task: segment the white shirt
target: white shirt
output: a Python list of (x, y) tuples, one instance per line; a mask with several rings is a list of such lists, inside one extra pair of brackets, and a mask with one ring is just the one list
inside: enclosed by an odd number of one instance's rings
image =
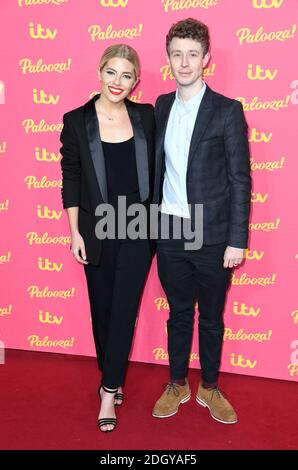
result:
[(163, 185), (163, 196), (161, 208), (161, 212), (186, 218), (190, 217), (188, 206), (186, 182), (186, 176), (190, 144), (198, 111), (206, 89), (206, 84), (203, 82), (203, 86), (199, 93), (186, 102), (182, 102), (177, 89), (175, 100), (171, 109), (166, 131), (164, 146), (166, 167)]

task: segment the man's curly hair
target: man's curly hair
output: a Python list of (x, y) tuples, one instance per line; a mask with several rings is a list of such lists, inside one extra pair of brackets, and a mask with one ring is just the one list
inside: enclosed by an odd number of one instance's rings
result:
[(185, 38), (192, 39), (200, 43), (202, 47), (203, 51), (203, 57), (209, 51), (210, 45), (209, 31), (207, 26), (203, 23), (195, 19), (191, 18), (187, 18), (176, 23), (172, 25), (166, 37), (166, 49), (169, 56), (169, 47), (172, 40), (175, 37), (184, 39)]

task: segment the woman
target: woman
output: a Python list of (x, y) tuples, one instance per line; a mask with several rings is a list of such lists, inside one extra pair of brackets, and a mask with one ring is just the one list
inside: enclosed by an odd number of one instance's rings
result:
[(146, 207), (150, 204), (152, 193), (154, 161), (154, 112), (151, 104), (137, 104), (126, 99), (139, 80), (139, 61), (136, 51), (129, 46), (121, 44), (112, 46), (106, 49), (100, 61), (98, 73), (101, 84), (101, 94), (97, 95), (83, 106), (64, 115), (64, 126), (61, 136), (61, 143), (63, 186), (62, 193), (63, 207), (67, 209), (71, 235), (71, 250), (75, 259), (84, 266), (87, 281), (94, 339), (99, 369), (102, 373), (102, 381), (98, 391), (101, 401), (98, 424), (100, 430), (106, 432), (114, 431), (117, 423), (114, 407), (123, 403), (122, 387), (133, 336), (138, 306), (153, 254), (153, 249), (148, 239), (123, 239), (119, 237), (112, 239), (99, 239), (95, 232), (96, 223), (100, 220), (94, 211), (99, 204), (108, 203), (115, 209), (117, 220), (118, 196), (125, 196), (127, 208), (132, 203), (140, 203)]

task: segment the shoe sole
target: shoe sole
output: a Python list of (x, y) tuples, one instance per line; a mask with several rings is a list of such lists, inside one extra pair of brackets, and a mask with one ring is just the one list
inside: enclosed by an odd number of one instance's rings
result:
[(213, 415), (209, 406), (209, 405), (197, 396), (196, 397), (196, 402), (200, 405), (209, 409), (210, 414), (213, 419), (223, 424), (234, 424), (238, 422), (238, 420), (237, 419), (233, 421), (225, 421), (221, 420)]
[(154, 417), (161, 418), (165, 418), (173, 416), (178, 412), (180, 404), (183, 404), (189, 401), (191, 397), (191, 393), (188, 394), (190, 395), (188, 395), (179, 402), (181, 403), (179, 403), (176, 411), (170, 414), (164, 415), (157, 415), (152, 412), (152, 416)]

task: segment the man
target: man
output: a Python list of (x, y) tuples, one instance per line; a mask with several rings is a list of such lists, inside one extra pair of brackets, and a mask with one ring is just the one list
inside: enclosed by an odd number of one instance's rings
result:
[(203, 208), (203, 227), (195, 227), (195, 231), (203, 230), (203, 242), (200, 249), (192, 250), (185, 249), (185, 237), (178, 240), (173, 237), (157, 240), (157, 256), (159, 276), (170, 306), (170, 315), (167, 323), (170, 372), (170, 381), (153, 409), (153, 416), (161, 418), (169, 417), (177, 413), (180, 404), (189, 400), (191, 395), (187, 379), (187, 371), (193, 331), (194, 305), (198, 300), (199, 318), (199, 352), (202, 376), (196, 396), (197, 403), (208, 408), (213, 418), (223, 424), (237, 423), (237, 416), (232, 406), (220, 391), (217, 384), (224, 330), (223, 317), (224, 304), (233, 266), (238, 266), (243, 260), (244, 250), (247, 246), (251, 185), (247, 128), (241, 103), (214, 92), (203, 81), (203, 70), (210, 58), (209, 47), (209, 34), (207, 26), (197, 20), (189, 18), (173, 25), (166, 38), (167, 58), (177, 85), (176, 92), (160, 96), (156, 103), (157, 154), (154, 196), (154, 203), (161, 204), (161, 214), (169, 214), (171, 227), (177, 221), (190, 220), (193, 227), (193, 209), (200, 203)]

